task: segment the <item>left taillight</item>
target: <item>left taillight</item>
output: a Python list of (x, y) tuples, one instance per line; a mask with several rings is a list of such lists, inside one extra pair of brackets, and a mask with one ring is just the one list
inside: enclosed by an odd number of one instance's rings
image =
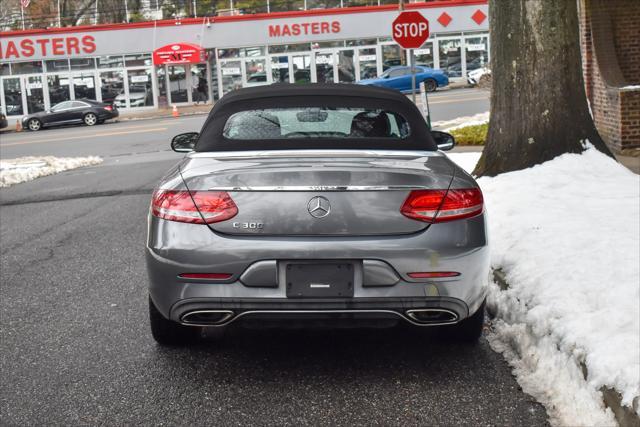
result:
[(151, 211), (154, 216), (167, 220), (181, 222), (201, 224), (210, 224), (227, 220), (237, 215), (238, 211), (237, 206), (227, 192), (211, 191), (194, 191), (156, 190), (153, 195), (151, 203)]
[(426, 222), (435, 223), (457, 220), (472, 217), (482, 213), (483, 209), (483, 197), (480, 188), (470, 188), (468, 189), (432, 190), (415, 190), (410, 193), (401, 208), (401, 213), (406, 216), (413, 219)]
[(113, 110), (112, 106), (108, 105), (103, 107), (104, 109), (104, 110), (108, 111), (112, 111)]

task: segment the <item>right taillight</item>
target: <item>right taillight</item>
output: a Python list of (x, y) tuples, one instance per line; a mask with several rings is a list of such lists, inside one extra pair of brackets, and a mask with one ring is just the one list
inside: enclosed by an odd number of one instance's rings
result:
[(151, 212), (156, 217), (172, 221), (202, 224), (210, 224), (226, 220), (235, 216), (238, 212), (237, 206), (228, 193), (217, 191), (196, 191), (156, 190), (153, 195), (151, 205)]
[(432, 190), (415, 190), (410, 193), (401, 208), (401, 213), (406, 216), (413, 219), (426, 222), (436, 223), (449, 221), (472, 217), (480, 214), (483, 210), (483, 197), (480, 188), (470, 188), (468, 189)]

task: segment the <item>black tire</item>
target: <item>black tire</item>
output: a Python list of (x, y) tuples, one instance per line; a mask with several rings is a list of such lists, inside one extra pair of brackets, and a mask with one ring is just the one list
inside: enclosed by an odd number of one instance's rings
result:
[(455, 325), (443, 327), (440, 332), (442, 337), (448, 340), (472, 344), (477, 342), (482, 335), (484, 324), (486, 299), (474, 314)]
[(181, 346), (193, 343), (197, 340), (201, 333), (201, 328), (193, 326), (185, 326), (165, 318), (157, 309), (149, 296), (149, 316), (152, 335), (158, 344), (166, 346)]
[(428, 92), (435, 92), (437, 88), (437, 82), (433, 79), (426, 79), (425, 81), (424, 79), (425, 90)]
[(92, 126), (98, 123), (98, 118), (96, 114), (92, 113), (88, 113), (83, 116), (83, 122), (88, 126)]
[(27, 123), (27, 128), (32, 131), (37, 131), (42, 129), (42, 123), (40, 120), (33, 118), (31, 119), (29, 119)]

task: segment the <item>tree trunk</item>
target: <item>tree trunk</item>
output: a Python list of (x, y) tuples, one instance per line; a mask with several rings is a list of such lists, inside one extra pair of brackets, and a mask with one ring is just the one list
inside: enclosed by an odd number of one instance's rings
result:
[(589, 113), (583, 80), (579, 42), (577, 0), (490, 0), (489, 7), (490, 24), (492, 87), (490, 124), (484, 151), (474, 171), (477, 176), (493, 176), (505, 172), (523, 169), (542, 163), (564, 153), (579, 153), (585, 150), (587, 141), (606, 154), (613, 156), (599, 135)]

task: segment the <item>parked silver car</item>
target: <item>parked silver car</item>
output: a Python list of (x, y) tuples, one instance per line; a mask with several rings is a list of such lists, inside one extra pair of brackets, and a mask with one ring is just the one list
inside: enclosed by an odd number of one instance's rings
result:
[(404, 95), (389, 89), (352, 85), (315, 84), (307, 85), (275, 85), (237, 90), (224, 96), (213, 108), (200, 133), (178, 134), (172, 142), (173, 150), (189, 154), (168, 172), (152, 196), (146, 250), (150, 288), (149, 306), (152, 335), (161, 344), (181, 344), (195, 339), (204, 327), (222, 328), (232, 324), (297, 327), (324, 326), (391, 326), (401, 322), (417, 326), (442, 326), (448, 334), (473, 342), (481, 335), (489, 270), (489, 257), (483, 198), (477, 183), (440, 150), (453, 148), (453, 137), (443, 132), (430, 132), (418, 109)]

